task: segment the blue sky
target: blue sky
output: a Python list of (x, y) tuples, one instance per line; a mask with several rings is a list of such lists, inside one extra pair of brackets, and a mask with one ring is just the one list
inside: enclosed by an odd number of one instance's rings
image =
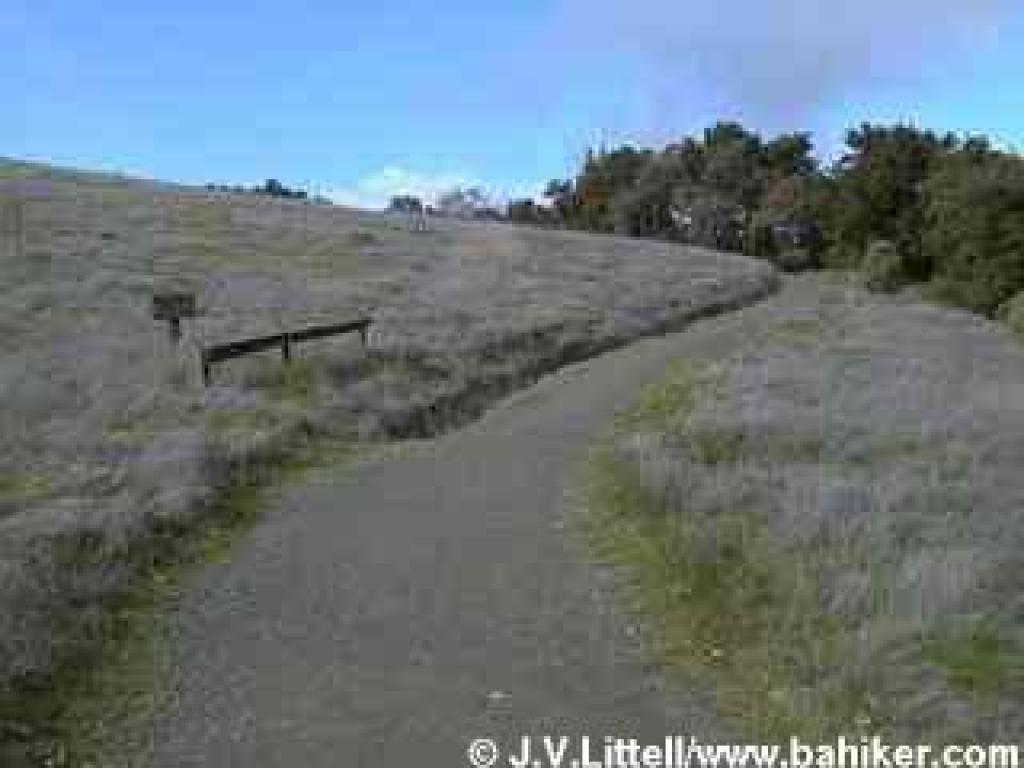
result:
[(588, 145), (626, 141), (658, 142), (698, 130), (717, 117), (737, 118), (767, 132), (785, 128), (813, 130), (823, 153), (834, 151), (845, 127), (865, 119), (909, 119), (934, 128), (989, 133), (1003, 143), (1024, 148), (1024, 22), (1024, 4), (1010, 0), (736, 0), (510, 0), (506, 2), (401, 0), (386, 2), (229, 0), (165, 2), (4, 0), (0, 13), (0, 76), (6, 120), (0, 121), (0, 155), (186, 181), (254, 182), (273, 175), (290, 184), (316, 187), (343, 201), (375, 206), (397, 191), (430, 195), (456, 183), (479, 182), (501, 195), (530, 193), (550, 177), (569, 174)]

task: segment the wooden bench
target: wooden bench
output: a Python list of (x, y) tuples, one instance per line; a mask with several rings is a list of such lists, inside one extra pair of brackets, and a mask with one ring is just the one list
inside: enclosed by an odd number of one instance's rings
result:
[(313, 326), (291, 331), (208, 346), (201, 349), (201, 360), (204, 384), (209, 385), (213, 364), (256, 352), (280, 347), (283, 361), (288, 362), (291, 358), (293, 344), (353, 332), (358, 332), (364, 347), (367, 342), (367, 333), (372, 320), (368, 316), (351, 321)]

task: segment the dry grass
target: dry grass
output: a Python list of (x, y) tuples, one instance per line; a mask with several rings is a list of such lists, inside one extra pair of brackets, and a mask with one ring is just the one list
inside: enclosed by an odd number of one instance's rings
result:
[[(741, 258), (645, 242), (444, 221), (417, 235), (402, 217), (202, 191), (0, 162), (0, 193), (21, 199), (25, 222), (23, 250), (7, 237), (0, 245), (0, 402), (0, 650), (0, 694), (21, 683), (44, 681), (57, 665), (103, 637), (107, 602), (126, 592), (149, 569), (151, 553), (217, 511), (214, 501), (225, 486), (257, 468), (284, 460), (292, 444), (316, 433), (347, 439), (427, 434), (471, 418), (496, 397), (562, 363), (763, 296), (775, 286), (771, 270)], [(375, 317), (368, 351), (349, 341), (329, 340), (302, 346), (290, 367), (272, 355), (235, 361), (215, 369), (213, 387), (201, 387), (197, 345), (363, 312)], [(195, 290), (202, 310), (176, 349), (149, 315), (152, 292), (170, 288)]]
[(810, 739), (868, 730), (899, 742), (1014, 742), (1024, 730), (1024, 479), (1020, 472), (1024, 434), (1024, 353), (1005, 330), (972, 316), (914, 303), (868, 297), (814, 278), (748, 312), (750, 344), (727, 361), (705, 368), (682, 368), (648, 394), (599, 457), (593, 482), (596, 544), (604, 557), (624, 567), (633, 604), (654, 619), (662, 652), (677, 662), (711, 664), (723, 707), (770, 736), (802, 733)]

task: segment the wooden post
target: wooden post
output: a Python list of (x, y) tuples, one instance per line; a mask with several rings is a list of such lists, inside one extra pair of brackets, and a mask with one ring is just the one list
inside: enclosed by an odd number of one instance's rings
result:
[(172, 343), (176, 344), (181, 339), (181, 318), (196, 316), (196, 306), (195, 295), (190, 293), (165, 293), (153, 295), (152, 315), (154, 319), (168, 321), (169, 336)]
[(284, 362), (289, 362), (291, 359), (291, 349), (290, 338), (288, 334), (284, 334), (282, 338), (282, 358)]

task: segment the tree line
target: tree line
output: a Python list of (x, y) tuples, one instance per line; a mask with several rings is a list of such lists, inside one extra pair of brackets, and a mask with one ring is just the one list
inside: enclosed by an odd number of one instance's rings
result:
[(244, 194), (257, 195), (277, 198), (299, 200), (310, 200), (315, 203), (325, 205), (333, 204), (330, 199), (320, 195), (310, 196), (306, 189), (289, 187), (276, 178), (270, 178), (261, 184), (250, 186), (207, 183), (205, 188), (209, 191), (236, 194)]
[(505, 219), (505, 213), (499, 205), (495, 204), (480, 186), (456, 186), (439, 196), (433, 204), (426, 203), (420, 198), (414, 195), (406, 194), (392, 196), (388, 208), (393, 212), (447, 216), (459, 218), (484, 219), (497, 221)]
[(506, 217), (517, 222), (673, 240), (744, 253), (773, 261), (788, 269), (831, 267), (860, 269), (872, 289), (891, 290), (912, 283), (924, 283), (935, 297), (991, 315), (1024, 288), (1024, 157), (995, 149), (986, 137), (935, 133), (909, 125), (863, 125), (847, 132), (843, 154), (827, 168), (815, 159), (810, 133), (786, 133), (768, 140), (734, 122), (720, 122), (697, 137), (688, 137), (659, 149), (626, 146), (589, 152), (574, 178), (552, 180), (545, 190), (550, 206), (521, 199), (508, 204)]

